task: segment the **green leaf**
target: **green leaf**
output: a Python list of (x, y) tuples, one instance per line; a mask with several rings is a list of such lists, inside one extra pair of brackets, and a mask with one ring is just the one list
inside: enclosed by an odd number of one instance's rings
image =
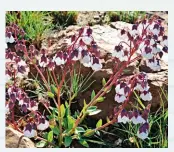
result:
[(95, 96), (95, 91), (93, 89), (91, 96), (91, 101)]
[(90, 136), (94, 135), (95, 132), (91, 129), (87, 129), (85, 133), (84, 132), (83, 136), (87, 137), (91, 137)]
[(104, 87), (106, 83), (106, 81), (104, 77), (102, 80), (102, 86)]
[(58, 90), (56, 86), (55, 88), (55, 85), (51, 85), (51, 90), (53, 94), (57, 94)]
[(36, 143), (36, 147), (41, 148), (45, 147), (47, 144), (47, 142), (42, 140), (43, 141), (38, 141), (40, 142)]
[(65, 114), (65, 108), (63, 103), (60, 108), (61, 112), (61, 117), (63, 118)]
[(85, 132), (84, 128), (80, 127), (77, 127), (75, 130), (76, 135), (77, 134), (81, 132)]
[(53, 140), (53, 131), (50, 131), (48, 134), (47, 140), (50, 142), (54, 141)]
[(79, 143), (85, 147), (87, 147), (88, 149), (89, 146), (87, 142), (88, 141), (83, 140), (85, 139), (80, 139), (82, 140), (79, 140)]
[(69, 147), (72, 142), (72, 137), (70, 136), (65, 136), (64, 141), (64, 143), (65, 147)]
[(101, 111), (102, 110), (98, 109), (94, 111), (89, 113), (89, 116), (95, 115), (101, 112)]
[(87, 106), (86, 101), (84, 98), (84, 108)]
[(103, 142), (94, 140), (87, 140), (88, 142), (95, 143), (101, 145), (107, 145)]
[(97, 128), (99, 127), (102, 126), (102, 119), (101, 119), (97, 122), (96, 127)]
[(47, 92), (47, 96), (51, 98), (54, 98), (54, 94), (51, 92)]
[(55, 128), (52, 128), (53, 133), (57, 135), (61, 134), (60, 133), (59, 128), (57, 127), (53, 127)]
[(72, 116), (68, 115), (67, 119), (68, 121), (68, 129), (72, 129), (75, 122), (75, 120)]
[(104, 97), (100, 97), (95, 100), (98, 102), (103, 102), (104, 101)]
[(87, 112), (89, 112), (89, 113), (97, 110), (97, 106), (91, 106), (87, 108)]
[(108, 116), (106, 118), (107, 123), (108, 122), (110, 122), (110, 120)]

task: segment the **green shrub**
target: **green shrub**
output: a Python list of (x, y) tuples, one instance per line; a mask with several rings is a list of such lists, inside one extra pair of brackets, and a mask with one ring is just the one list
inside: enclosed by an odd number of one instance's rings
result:
[(76, 24), (78, 12), (74, 11), (52, 11), (48, 13), (52, 16), (53, 20), (53, 23), (56, 28), (58, 27), (62, 27), (63, 28), (69, 25), (73, 25)]
[(122, 21), (130, 23), (135, 23), (135, 21), (141, 17), (141, 18), (145, 16), (145, 12), (141, 11), (112, 11), (108, 12), (109, 21), (113, 22), (118, 21)]
[(48, 13), (40, 11), (19, 11), (21, 12), (14, 11), (10, 11), (6, 13), (6, 25), (8, 25), (12, 23), (16, 23), (19, 27), (23, 28), (24, 30), (27, 34), (25, 39), (29, 41), (30, 42), (34, 43), (35, 45), (39, 47), (40, 44), (42, 39), (43, 39), (43, 34), (44, 32), (52, 27), (51, 21), (50, 21), (47, 19)]

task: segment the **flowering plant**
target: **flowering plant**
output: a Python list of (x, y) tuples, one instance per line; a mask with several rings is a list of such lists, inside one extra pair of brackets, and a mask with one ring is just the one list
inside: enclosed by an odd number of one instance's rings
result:
[[(29, 138), (44, 139), (38, 136), (46, 137), (46, 143), (54, 145), (69, 147), (74, 139), (78, 140), (81, 145), (88, 147), (88, 143), (85, 139), (100, 130), (114, 123), (127, 123), (140, 124), (137, 136), (143, 140), (148, 138), (149, 129), (148, 118), (150, 110), (150, 104), (141, 111), (137, 109), (126, 110), (126, 107), (129, 103), (129, 99), (133, 92), (136, 92), (140, 94), (140, 98), (145, 101), (152, 101), (152, 96), (149, 90), (148, 79), (147, 74), (143, 72), (137, 73), (128, 79), (121, 76), (124, 69), (137, 60), (141, 59), (145, 61), (146, 65), (154, 71), (160, 70), (160, 59), (162, 58), (163, 54), (168, 52), (167, 36), (165, 34), (165, 30), (160, 19), (153, 18), (151, 19), (144, 19), (131, 26), (133, 28), (128, 30), (122, 29), (120, 32), (119, 37), (124, 39), (117, 44), (112, 52), (112, 56), (114, 64), (113, 73), (107, 82), (104, 78), (102, 82), (103, 86), (99, 92), (92, 92), (91, 97), (91, 101), (87, 104), (84, 100), (84, 105), (80, 113), (71, 114), (71, 101), (77, 96), (78, 92), (71, 94), (67, 102), (63, 102), (61, 97), (62, 95), (64, 85), (68, 76), (74, 77), (75, 65), (76, 62), (80, 62), (84, 66), (96, 71), (102, 70), (102, 63), (100, 59), (100, 52), (94, 39), (92, 36), (92, 29), (89, 27), (80, 28), (77, 34), (73, 35), (68, 42), (67, 50), (54, 53), (50, 53), (45, 49), (37, 50), (34, 45), (27, 46), (24, 38), (25, 32), (18, 27), (17, 25), (13, 24), (10, 26), (6, 27), (6, 76), (7, 80), (6, 85), (7, 89), (6, 106), (6, 113), (7, 117), (6, 122)], [(107, 120), (106, 124), (102, 124), (102, 118), (98, 121), (94, 129), (88, 128), (86, 129), (81, 125), (86, 116), (98, 114), (101, 110), (97, 108), (97, 102), (104, 102), (104, 97), (113, 86), (115, 86), (115, 92), (116, 92), (114, 100), (120, 104), (120, 106), (114, 108), (114, 112), (112, 118)], [(21, 86), (21, 80), (26, 79), (34, 72), (33, 68), (40, 75), (40, 81), (43, 85), (38, 86), (44, 90), (38, 98), (32, 98)], [(14, 115), (16, 108), (19, 109), (24, 116), (18, 119)], [(39, 106), (41, 104), (45, 107), (43, 112)], [(42, 131), (48, 132), (44, 136)], [(15, 46), (10, 48), (11, 43)], [(71, 82), (70, 86), (74, 85)], [(47, 114), (44, 113), (46, 109)]]

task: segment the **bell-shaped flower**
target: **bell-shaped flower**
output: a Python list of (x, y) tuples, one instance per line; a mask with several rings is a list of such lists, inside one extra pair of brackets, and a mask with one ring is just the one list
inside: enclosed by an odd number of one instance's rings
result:
[(122, 123), (127, 124), (125, 123), (129, 122), (128, 114), (126, 110), (124, 108), (122, 111), (118, 116), (118, 122), (120, 123)]
[(81, 58), (80, 62), (86, 67), (91, 67), (91, 56), (88, 51), (84, 50), (82, 50), (81, 53)]
[(148, 138), (149, 128), (149, 124), (148, 123), (144, 123), (144, 125), (143, 123), (141, 127), (140, 125), (139, 131), (138, 129), (137, 135), (140, 139), (144, 140), (144, 139)]
[(39, 60), (39, 65), (40, 67), (44, 67), (44, 68), (48, 65), (49, 61), (45, 54), (42, 54)]
[(141, 98), (145, 101), (149, 101), (152, 100), (152, 96), (150, 92), (145, 90), (146, 91), (141, 92), (140, 97)]
[(93, 56), (91, 59), (91, 67), (94, 71), (98, 71), (102, 69), (102, 65), (100, 61), (97, 57)]
[(49, 123), (42, 115), (39, 119), (37, 126), (37, 129), (40, 130), (44, 130), (48, 128), (49, 127)]
[(13, 37), (11, 32), (7, 32), (6, 35), (6, 43), (14, 43), (15, 41), (14, 37)]
[(75, 49), (71, 52), (70, 56), (71, 60), (76, 61), (81, 59), (81, 51), (77, 49)]
[(24, 136), (30, 138), (32, 138), (37, 136), (36, 125), (32, 123), (28, 123), (24, 128)]
[(146, 65), (152, 69), (154, 71), (160, 71), (161, 69), (160, 62), (159, 64), (159, 59), (158, 59), (154, 57), (152, 59), (146, 60)]

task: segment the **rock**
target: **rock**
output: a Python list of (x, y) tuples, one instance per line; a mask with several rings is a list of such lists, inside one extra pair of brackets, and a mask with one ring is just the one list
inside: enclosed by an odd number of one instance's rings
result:
[(123, 29), (127, 30), (132, 28), (132, 24), (120, 21), (116, 21), (118, 22), (111, 22), (110, 25), (112, 28), (119, 30)]
[[(23, 134), (9, 127), (6, 127), (6, 148), (17, 148), (18, 143), (19, 139)], [(33, 142), (28, 138), (27, 137), (23, 137), (19, 145), (19, 148), (35, 148), (35, 146)]]
[(100, 16), (96, 15), (93, 17), (95, 20), (99, 20), (100, 18)]

